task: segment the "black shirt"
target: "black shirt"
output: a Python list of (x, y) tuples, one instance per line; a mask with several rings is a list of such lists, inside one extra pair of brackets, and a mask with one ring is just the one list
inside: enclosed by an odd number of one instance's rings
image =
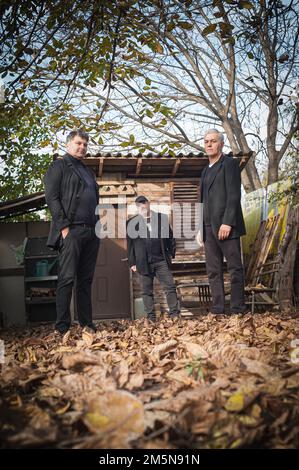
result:
[(163, 252), (162, 251), (161, 242), (160, 238), (157, 237), (157, 227), (153, 227), (152, 224), (151, 217), (146, 217), (145, 221), (147, 228), (146, 248), (147, 252), (148, 263), (152, 263), (162, 261), (164, 260)]
[(73, 222), (75, 224), (84, 223), (92, 225), (95, 225), (96, 221), (95, 209), (98, 204), (98, 201), (96, 193), (96, 186), (95, 181), (92, 175), (87, 167), (80, 160), (75, 158), (71, 156), (72, 162), (75, 166), (81, 177), (84, 183), (84, 187), (75, 216)]

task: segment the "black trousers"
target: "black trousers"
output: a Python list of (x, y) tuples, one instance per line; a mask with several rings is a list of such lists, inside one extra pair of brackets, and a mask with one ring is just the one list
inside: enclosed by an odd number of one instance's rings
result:
[(147, 275), (139, 274), (141, 283), (142, 291), (142, 295), (145, 311), (149, 317), (153, 316), (155, 315), (154, 308), (154, 300), (153, 289), (154, 277), (156, 276), (161, 284), (166, 295), (166, 297), (170, 315), (179, 315), (180, 311), (179, 306), (176, 290), (172, 274), (168, 266), (166, 261), (159, 261), (161, 262), (149, 263), (149, 269), (150, 273)]
[(224, 313), (225, 307), (224, 285), (223, 276), (223, 257), (225, 257), (227, 262), (227, 268), (230, 275), (231, 287), (230, 313), (241, 313), (245, 311), (246, 307), (244, 301), (244, 271), (241, 258), (240, 238), (222, 240), (222, 242), (214, 236), (211, 226), (205, 226), (206, 237), (205, 244), (206, 267), (212, 296), (212, 307), (211, 311), (214, 313)]
[(78, 225), (70, 228), (67, 237), (61, 240), (61, 245), (59, 251), (59, 267), (56, 297), (56, 303), (57, 319), (55, 328), (63, 334), (69, 329), (71, 324), (70, 305), (74, 282), (76, 279), (76, 299), (77, 303), (78, 319), (81, 326), (92, 326), (91, 286), (93, 278), (96, 263), (100, 240), (96, 235), (94, 227), (83, 227)]

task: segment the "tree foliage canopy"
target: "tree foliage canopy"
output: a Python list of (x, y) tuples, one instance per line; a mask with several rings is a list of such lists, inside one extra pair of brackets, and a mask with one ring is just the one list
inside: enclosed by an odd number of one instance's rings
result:
[(0, 118), (3, 138), (1, 145), (2, 156), (0, 177), (1, 187), (0, 198), (16, 197), (41, 188), (41, 178), (51, 159), (50, 153), (61, 148), (64, 132), (82, 126), (91, 134), (92, 151), (120, 148), (169, 152), (202, 148), (199, 141), (207, 127), (223, 127), (233, 152), (248, 152), (252, 147), (257, 153), (256, 160), (252, 160), (244, 173), (243, 184), (248, 192), (261, 186), (259, 161), (264, 162), (269, 184), (279, 178), (279, 166), (287, 151), (298, 128), (298, 97), (295, 90), (298, 73), (298, 0), (279, 1), (267, 0), (214, 0), (209, 3), (201, 0), (166, 0), (80, 1), (60, 0), (26, 1), (0, 2), (1, 66), (1, 75), (5, 85), (5, 100)]

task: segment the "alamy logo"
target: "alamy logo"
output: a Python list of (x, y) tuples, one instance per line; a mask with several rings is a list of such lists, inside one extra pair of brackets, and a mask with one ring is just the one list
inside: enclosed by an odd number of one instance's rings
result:
[(2, 340), (0, 340), (0, 364), (4, 364), (5, 360), (5, 350), (4, 341)]

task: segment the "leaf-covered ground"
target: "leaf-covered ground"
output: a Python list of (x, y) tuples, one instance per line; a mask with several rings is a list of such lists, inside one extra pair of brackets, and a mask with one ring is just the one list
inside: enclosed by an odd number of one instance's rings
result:
[(52, 325), (43, 325), (23, 330), (8, 330), (1, 335), (5, 343), (5, 363), (2, 367), (0, 378), (0, 436), (3, 447), (122, 448), (230, 448), (242, 447), (290, 448), (299, 447), (299, 350), (295, 340), (299, 338), (299, 317), (295, 314), (264, 314), (216, 317), (209, 315), (175, 321), (163, 317), (156, 325), (148, 324), (146, 320), (110, 322), (100, 322), (94, 345), (87, 347), (82, 340), (80, 328), (74, 325), (69, 345), (63, 346), (51, 338)]

